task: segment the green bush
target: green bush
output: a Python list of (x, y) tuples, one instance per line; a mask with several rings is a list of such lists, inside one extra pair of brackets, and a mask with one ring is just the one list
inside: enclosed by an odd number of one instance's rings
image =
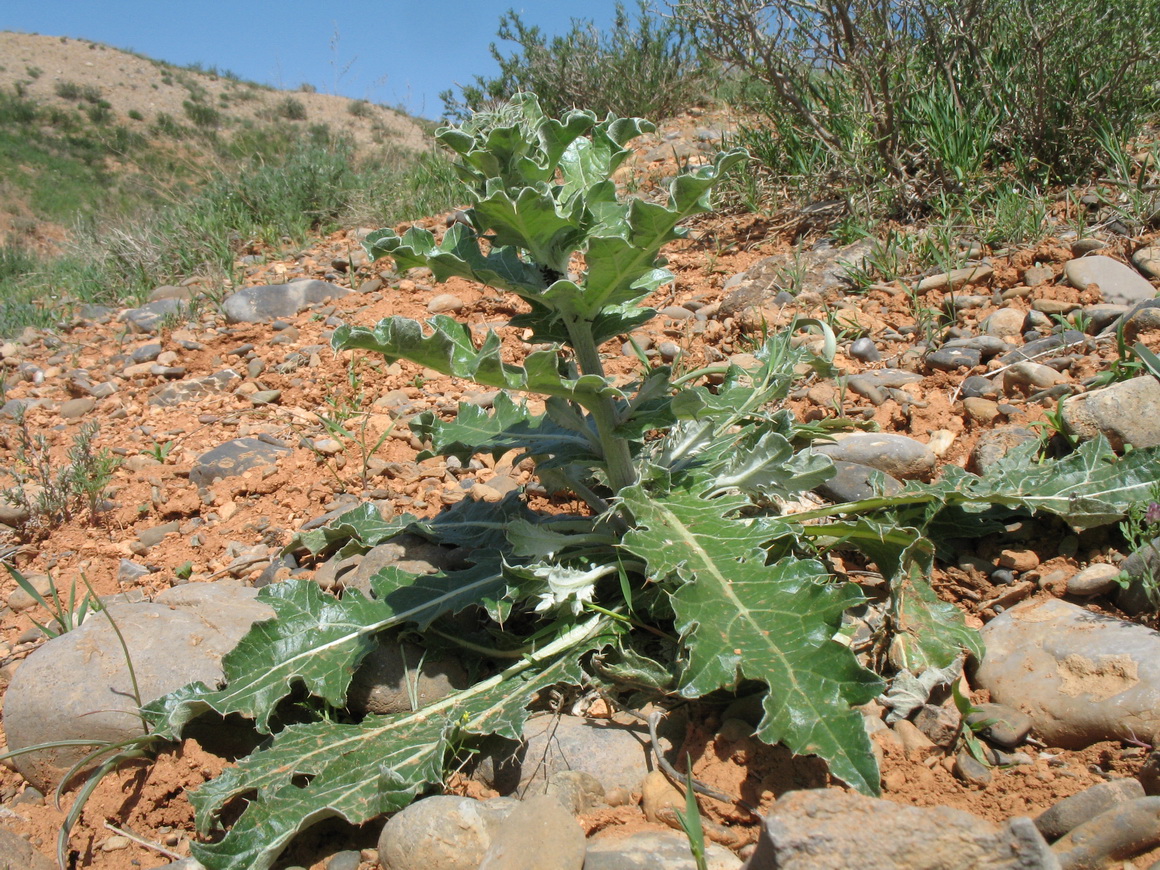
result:
[(373, 113), (373, 109), (370, 103), (366, 100), (358, 100), (348, 104), (348, 112), (353, 116), (363, 118), (370, 117)]
[(221, 126), (222, 120), (221, 113), (212, 107), (195, 101), (187, 100), (183, 102), (183, 108), (187, 116), (197, 127), (205, 129), (215, 129)]
[(882, 208), (905, 216), (923, 212), (935, 196), (960, 193), (1003, 171), (1023, 182), (1072, 182), (1087, 179), (1101, 157), (1098, 132), (1106, 127), (1130, 134), (1159, 103), (1160, 56), (1147, 48), (1160, 41), (1160, 6), (1151, 0), (1116, 0), (1096, 6), (1077, 0), (1063, 0), (1049, 10), (1017, 0), (997, 0), (982, 11), (973, 0), (826, 0), (806, 5), (783, 0), (680, 0), (673, 9), (693, 30), (698, 46), (707, 54), (754, 80), (737, 90), (742, 103), (765, 118), (765, 124), (743, 128), (740, 138), (777, 182), (807, 195), (836, 190), (864, 199), (868, 189), (892, 189)]
[(497, 37), (517, 43), (520, 49), (506, 58), (494, 43), (490, 51), (502, 70), (496, 79), (476, 77), (473, 85), (462, 86), (462, 99), (456, 99), (452, 91), (441, 93), (446, 117), (463, 121), (474, 112), (507, 99), (519, 92), (535, 93), (548, 114), (561, 114), (577, 106), (603, 115), (610, 113), (666, 118), (703, 100), (707, 86), (708, 70), (681, 21), (655, 17), (644, 0), (640, 0), (635, 23), (618, 1), (614, 25), (609, 33), (601, 33), (591, 21), (576, 19), (567, 35), (547, 38), (538, 27), (525, 25), (514, 9), (501, 16)]
[(275, 116), (290, 120), (305, 120), (307, 117), (307, 112), (303, 103), (298, 99), (291, 97), (286, 97), (277, 103), (275, 110)]

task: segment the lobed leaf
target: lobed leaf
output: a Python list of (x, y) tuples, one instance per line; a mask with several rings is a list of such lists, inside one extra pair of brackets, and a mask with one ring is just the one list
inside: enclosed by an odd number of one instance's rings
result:
[(782, 742), (795, 753), (820, 755), (835, 775), (864, 793), (878, 794), (879, 784), (877, 765), (860, 715), (853, 707), (873, 699), (883, 688), (878, 678), (860, 666), (851, 651), (834, 640), (844, 611), (862, 601), (854, 585), (829, 583), (824, 567), (815, 561), (786, 558), (768, 566), (762, 545), (766, 537), (759, 525), (729, 517), (746, 503), (741, 497), (706, 499), (698, 489), (687, 488), (664, 495), (651, 495), (638, 485), (621, 493), (638, 527), (625, 535), (624, 546), (647, 562), (651, 573), (659, 580), (675, 576), (679, 584), (671, 597), (687, 658), (680, 677), (680, 693), (687, 697), (698, 697), (722, 688), (733, 689), (744, 679), (760, 680), (769, 687), (757, 736), (770, 744)]
[(191, 795), (199, 831), (210, 831), (231, 801), (249, 796), (240, 815), (221, 839), (209, 844), (193, 843), (194, 857), (211, 870), (267, 870), (295, 834), (324, 819), (338, 816), (355, 825), (404, 807), (422, 790), (441, 781), (448, 752), (470, 738), (492, 733), (518, 740), (528, 714), (527, 706), (538, 693), (558, 683), (581, 682), (580, 656), (613, 640), (607, 617), (598, 617), (573, 627), (547, 646), (495, 676), (415, 712), (384, 717), (370, 716), (358, 725), (326, 722), (290, 726), (277, 735), (268, 747), (258, 750)]

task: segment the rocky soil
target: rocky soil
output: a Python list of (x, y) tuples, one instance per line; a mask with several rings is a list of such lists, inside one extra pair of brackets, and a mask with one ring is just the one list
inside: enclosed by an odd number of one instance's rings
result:
[[(66, 329), (27, 333), (0, 345), (6, 388), (0, 419), (0, 461), (11, 487), (38, 462), (60, 469), (83, 426), (100, 424), (95, 443), (121, 459), (94, 512), (78, 504), (66, 520), (0, 505), (2, 553), (46, 593), (51, 584), (65, 597), (83, 581), (115, 603), (146, 696), (220, 673), (219, 657), (262, 611), (251, 588), (295, 576), (312, 577), (329, 590), (357, 583), (360, 565), (300, 565), (279, 555), (295, 531), (368, 499), (385, 512), (430, 515), (462, 499), (497, 500), (517, 488), (549, 508), (521, 463), (423, 459), (406, 419), (423, 410), (451, 413), (459, 400), (490, 406), (494, 395), (414, 365), (331, 353), (327, 338), (340, 323), (372, 324), (383, 316), (453, 312), (479, 334), (498, 329), (513, 361), (527, 350), (506, 323), (520, 303), (456, 279), (436, 287), (422, 271), (399, 275), (386, 263), (367, 263), (354, 228), (284, 260), (252, 255), (239, 265), (247, 288), (208, 285), (195, 276), (132, 311), (86, 308)], [(1128, 552), (1114, 527), (1076, 534), (1061, 524), (1035, 518), (942, 560), (931, 581), (984, 632), (992, 653), (964, 678), (976, 704), (988, 703), (990, 768), (960, 751), (958, 715), (944, 690), (908, 711), (873, 703), (864, 712), (882, 763), (883, 804), (836, 788), (817, 763), (754, 742), (747, 707), (683, 709), (668, 716), (665, 746), (693, 757), (693, 776), (731, 800), (703, 798), (713, 867), (974, 867), (1150, 867), (1160, 856), (1160, 766), (1149, 751), (1160, 728), (1160, 657), (1148, 603), (1113, 580)], [(743, 363), (763, 329), (781, 329), (796, 315), (826, 319), (839, 335), (838, 377), (804, 380), (789, 402), (801, 419), (854, 418), (874, 431), (841, 439), (830, 449), (841, 472), (817, 497), (844, 501), (867, 493), (870, 468), (896, 479), (937, 477), (949, 464), (979, 471), (1060, 413), (1079, 440), (1102, 433), (1118, 447), (1160, 445), (1160, 383), (1145, 374), (1095, 391), (1090, 380), (1119, 359), (1113, 328), (1160, 353), (1160, 252), (1152, 238), (1073, 233), (1071, 215), (1059, 214), (1055, 237), (1021, 250), (962, 250), (964, 269), (860, 286), (851, 281), (870, 244), (839, 248), (799, 221), (717, 216), (701, 220), (667, 252), (677, 279), (650, 301), (662, 314), (634, 336), (641, 348), (689, 369), (728, 358)], [(560, 867), (617, 868), (692, 866), (675, 818), (685, 799), (651, 766), (641, 724), (590, 698), (543, 729), (546, 785), (521, 770), (523, 802), (504, 797), (500, 777), (454, 775), (446, 796), (420, 801), (383, 828), (322, 825), (295, 846), (283, 861), (313, 868), (524, 867), (529, 854)], [(10, 747), (72, 735), (131, 736), (138, 727), (123, 688), (122, 655), (100, 619), (50, 643), (34, 623), (48, 617), (9, 577), (0, 578), (0, 678), (6, 688), (4, 723)], [(79, 867), (187, 866), (193, 814), (184, 792), (222, 771), (229, 752), (190, 739), (148, 764), (127, 767), (103, 781), (70, 840)], [(64, 755), (20, 760), (0, 772), (0, 855), (32, 868), (51, 856), (62, 815), (46, 795), (69, 763)], [(646, 193), (680, 161), (699, 161), (729, 118), (692, 115), (643, 140), (631, 169)], [(627, 377), (638, 363), (617, 341), (603, 348), (610, 370)], [(437, 691), (461, 678), (450, 665), (442, 674), (424, 669), (422, 691)], [(388, 692), (407, 668), (394, 665), (367, 692)], [(419, 564), (433, 555), (408, 550), (394, 555)], [(874, 585), (834, 555), (834, 568)], [(451, 218), (439, 215), (423, 223), (438, 233)]]

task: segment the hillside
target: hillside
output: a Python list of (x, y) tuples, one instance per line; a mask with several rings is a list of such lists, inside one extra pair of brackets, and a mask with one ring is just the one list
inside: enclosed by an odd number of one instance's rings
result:
[[(256, 133), (290, 138), (340, 136), (365, 155), (386, 146), (421, 149), (427, 140), (421, 123), (389, 108), (344, 97), (300, 90), (284, 91), (241, 80), (227, 72), (182, 68), (91, 41), (0, 31), (0, 193), (0, 235), (40, 247), (60, 241), (77, 213), (125, 212), (182, 182), (195, 184), (213, 170), (245, 156), (245, 148), (230, 149)], [(58, 194), (62, 181), (71, 195)]]

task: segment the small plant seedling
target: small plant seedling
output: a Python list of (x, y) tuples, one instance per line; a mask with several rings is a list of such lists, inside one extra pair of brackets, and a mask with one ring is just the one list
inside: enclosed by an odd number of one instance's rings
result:
[(19, 571), (13, 566), (4, 564), (10, 575), (21, 589), (52, 617), (52, 622), (45, 624), (33, 620), (34, 624), (48, 637), (53, 638), (73, 630), (84, 622), (89, 615), (102, 609), (99, 600), (88, 592), (78, 600), (76, 582), (70, 585), (67, 600), (62, 600), (54, 582), (49, 585), (48, 599)]

